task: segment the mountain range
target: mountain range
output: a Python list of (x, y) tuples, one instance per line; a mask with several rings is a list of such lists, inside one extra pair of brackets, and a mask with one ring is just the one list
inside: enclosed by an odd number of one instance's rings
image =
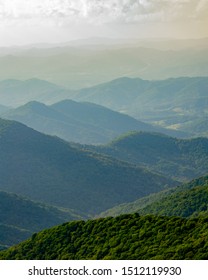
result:
[(122, 134), (133, 130), (138, 131), (152, 131), (164, 133), (169, 135), (181, 137), (186, 135), (186, 133), (172, 130), (164, 129), (158, 126), (153, 126), (135, 119), (127, 115), (114, 111), (102, 106), (86, 102), (77, 102), (70, 100), (64, 100), (49, 106), (34, 100), (28, 103), (15, 109), (8, 110), (1, 113), (1, 117), (12, 120), (18, 121), (38, 131), (51, 135), (55, 135), (67, 141), (88, 144), (97, 144), (106, 143), (112, 140), (116, 137)]
[[(1, 213), (0, 217), (1, 249), (21, 242), (20, 244), (5, 251), (0, 252), (0, 259), (133, 259), (206, 259), (207, 240), (202, 238), (207, 232), (206, 222), (207, 218), (208, 180), (206, 176), (177, 187), (177, 182), (151, 172), (146, 168), (93, 151), (86, 145), (70, 144), (59, 138), (45, 135), (14, 121), (0, 120), (0, 165), (1, 169), (0, 184)], [(112, 142), (109, 147), (118, 150), (118, 154), (126, 152), (132, 147), (130, 158), (134, 153), (134, 149), (139, 146), (145, 153), (145, 144), (147, 150), (151, 150), (152, 158), (158, 154), (157, 143), (161, 149), (161, 156), (167, 159), (168, 150), (173, 156), (178, 156), (178, 147), (188, 154), (183, 156), (188, 158), (189, 152), (199, 156), (198, 162), (206, 150), (206, 139), (181, 140), (158, 134), (153, 134), (141, 132), (128, 135)], [(88, 219), (102, 215), (119, 217), (90, 220)], [(36, 233), (42, 229), (64, 222), (64, 224)], [(119, 216), (123, 213), (131, 213), (140, 212), (138, 214)], [(77, 218), (83, 221), (66, 222)], [(196, 147), (196, 153), (192, 152), (191, 147)], [(15, 204), (15, 214), (10, 215), (14, 209)], [(153, 148), (147, 148), (151, 143)], [(58, 243), (61, 249), (57, 250)], [(30, 237), (27, 241), (20, 242)]]
[[(22, 106), (31, 101), (37, 101), (49, 105), (68, 99), (81, 102), (88, 102), (103, 106), (115, 111), (126, 114), (140, 121), (156, 126), (167, 129), (166, 134), (172, 132), (172, 136), (180, 137), (207, 136), (208, 134), (206, 124), (208, 99), (207, 101), (208, 77), (188, 77), (172, 78), (164, 80), (143, 80), (140, 78), (134, 78), (123, 77), (91, 87), (84, 88), (77, 90), (69, 90), (68, 88), (45, 81), (37, 79), (31, 79), (23, 81), (13, 80), (5, 80), (0, 82), (0, 105), (17, 107)], [(0, 108), (0, 113), (6, 110)]]
[(175, 186), (177, 182), (155, 173), (152, 173), (146, 169), (103, 155), (88, 151), (84, 151), (73, 147), (68, 143), (56, 137), (47, 136), (16, 122), (12, 121), (0, 120), (0, 189), (6, 191), (22, 195), (34, 200), (61, 207), (73, 209), (77, 212), (83, 212), (87, 215), (93, 215), (120, 203), (130, 201), (153, 192), (157, 192), (170, 186)]
[[(47, 46), (44, 48), (41, 46), (33, 46), (28, 48), (10, 49), (0, 52), (0, 76), (2, 80), (9, 79), (15, 79), (26, 80), (32, 77), (48, 81), (65, 87), (74, 89), (88, 87), (124, 76), (135, 77), (140, 77), (144, 79), (164, 79), (172, 77), (189, 76), (208, 76), (207, 41), (192, 41), (192, 48), (184, 39), (179, 42), (165, 42), (161, 40), (156, 46), (154, 41), (145, 44), (139, 42), (133, 45), (126, 44), (122, 42), (114, 44), (95, 44), (91, 45), (87, 44), (78, 45), (52, 46)], [(178, 46), (183, 45), (183, 47)]]
[[(182, 130), (182, 129), (186, 123), (195, 122), (196, 118), (203, 118), (207, 115), (208, 95), (207, 97), (208, 83), (208, 77), (185, 77), (154, 81), (148, 80), (143, 80), (139, 78), (132, 78), (122, 77), (110, 82), (101, 84), (93, 87), (80, 90), (74, 98), (80, 101), (87, 101), (102, 105), (117, 111), (125, 113), (137, 119), (154, 124), (161, 125), (162, 127)], [(192, 133), (195, 132), (194, 128), (193, 130), (188, 130)]]
[(24, 259), (57, 260), (81, 259), (124, 260), (141, 259), (206, 260), (208, 256), (208, 136), (208, 38), (192, 40), (167, 40), (159, 39), (133, 40), (101, 38), (92, 38), (60, 44), (36, 44), (29, 46), (0, 48), (0, 247), (0, 260)]

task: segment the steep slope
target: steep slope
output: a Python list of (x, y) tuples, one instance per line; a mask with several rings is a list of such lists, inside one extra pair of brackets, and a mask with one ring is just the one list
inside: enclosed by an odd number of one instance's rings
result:
[(107, 145), (101, 146), (87, 146), (86, 148), (94, 150), (100, 153), (106, 154), (125, 161), (142, 166), (146, 167), (153, 171), (162, 173), (166, 176), (170, 176), (182, 181), (192, 179), (203, 175), (208, 172), (208, 138), (180, 139), (170, 137), (161, 134), (142, 132), (131, 132), (116, 139)]
[(131, 215), (124, 215), (114, 218), (108, 218), (89, 221), (80, 221), (68, 223), (41, 232), (32, 236), (29, 240), (0, 253), (0, 259), (22, 259), (27, 260), (38, 259), (42, 260), (59, 259), (121, 259), (125, 260), (140, 259), (162, 259), (160, 260), (178, 259), (182, 260), (187, 259), (202, 259), (206, 260), (208, 257), (208, 227), (207, 218), (202, 219), (185, 219), (177, 217), (160, 217), (149, 215), (141, 217), (137, 214)]
[(33, 233), (62, 223), (70, 220), (74, 220), (82, 217), (71, 210), (67, 209), (59, 209), (45, 204), (41, 204), (22, 197), (15, 194), (0, 191), (0, 229), (1, 235), (0, 242), (0, 246), (10, 246), (15, 244), (29, 237)]
[(94, 153), (80, 150), (72, 147), (67, 143), (62, 140), (55, 137), (47, 136), (16, 122), (12, 121), (0, 120), (0, 189), (27, 196), (32, 199), (67, 208), (73, 209), (84, 212), (87, 214), (94, 214), (103, 211), (120, 203), (134, 200), (135, 198), (144, 196), (150, 193), (159, 191), (167, 187), (167, 185), (176, 186), (175, 182), (159, 175), (150, 172), (146, 170), (112, 158)]
[(4, 118), (21, 122), (34, 129), (44, 133), (57, 136), (65, 140), (75, 142), (86, 144), (95, 144), (106, 143), (123, 133), (131, 130), (154, 131), (162, 130), (158, 127), (154, 127), (148, 124), (146, 124), (126, 115), (116, 112), (101, 106), (90, 103), (80, 103), (70, 100), (64, 100), (51, 106), (47, 106), (41, 103), (33, 101), (26, 104), (15, 109), (13, 109), (1, 115)]
[(173, 190), (167, 190), (154, 194), (145, 197), (137, 200), (131, 203), (127, 203), (119, 205), (100, 214), (99, 217), (114, 216), (119, 216), (120, 214), (133, 213), (138, 212), (142, 214), (153, 214), (167, 216), (195, 217), (208, 215), (208, 175), (191, 181), (178, 187)]

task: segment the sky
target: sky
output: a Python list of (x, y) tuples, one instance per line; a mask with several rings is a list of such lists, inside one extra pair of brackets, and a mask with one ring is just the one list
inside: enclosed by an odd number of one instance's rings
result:
[(182, 38), (195, 38), (208, 37), (208, 0), (0, 0), (0, 46), (21, 45), (43, 43), (54, 43), (67, 42), (73, 40), (90, 37), (131, 38)]

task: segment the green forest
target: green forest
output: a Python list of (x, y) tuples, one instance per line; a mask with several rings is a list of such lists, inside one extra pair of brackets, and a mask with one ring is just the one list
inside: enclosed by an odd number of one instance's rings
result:
[(65, 260), (69, 259), (73, 260), (92, 259), (115, 260), (124, 259), (128, 260), (135, 259), (190, 259), (208, 259), (208, 218), (198, 218), (188, 219), (177, 217), (169, 217), (149, 215), (141, 216), (138, 213), (132, 214), (121, 215), (117, 217), (110, 217), (93, 220), (83, 221), (74, 221), (60, 225), (33, 235), (29, 240), (25, 241), (20, 244), (0, 253), (0, 259), (25, 259), (30, 260), (34, 259), (47, 260)]

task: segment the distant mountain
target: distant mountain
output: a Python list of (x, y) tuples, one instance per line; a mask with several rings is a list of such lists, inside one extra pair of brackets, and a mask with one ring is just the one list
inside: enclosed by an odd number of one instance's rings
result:
[(118, 138), (106, 145), (94, 146), (86, 146), (85, 149), (91, 150), (114, 157), (115, 158), (126, 161), (130, 163), (145, 167), (154, 172), (158, 172), (181, 181), (186, 181), (203, 175), (208, 172), (208, 138), (181, 139), (173, 138), (162, 134), (143, 132), (131, 132)]
[(177, 47), (177, 43), (173, 42), (148, 42), (144, 44), (141, 42), (129, 45), (124, 42), (117, 44), (109, 44), (109, 38), (107, 45), (102, 42), (99, 45), (94, 42), (91, 46), (85, 43), (81, 46), (76, 44), (69, 46), (44, 46), (25, 48), (21, 48), (17, 51), (14, 50), (3, 52), (0, 58), (0, 75), (1, 79), (12, 79), (26, 80), (34, 77), (43, 80), (62, 85), (67, 88), (78, 89), (91, 86), (124, 76), (132, 77), (140, 77), (143, 79), (159, 80), (172, 77), (191, 76), (208, 76), (208, 50), (206, 42), (200, 42), (201, 46), (195, 48), (189, 47), (199, 43), (181, 41), (183, 47)]
[(71, 91), (63, 87), (43, 80), (32, 78), (33, 79), (23, 80), (8, 79), (6, 80), (0, 81), (0, 104), (16, 107), (24, 104), (32, 100), (34, 100), (51, 104), (62, 99), (68, 98), (71, 94)]
[(131, 203), (125, 203), (117, 206), (104, 212), (99, 215), (100, 217), (113, 216), (118, 216), (122, 214), (133, 213), (138, 212), (141, 214), (152, 214), (166, 216), (177, 216), (189, 218), (191, 217), (193, 218), (201, 216), (208, 216), (208, 176), (204, 176), (193, 180), (192, 181), (177, 187), (172, 190), (167, 190), (160, 192), (156, 194), (152, 194), (143, 198), (137, 200)]
[(157, 192), (170, 186), (175, 186), (176, 182), (159, 175), (151, 173), (145, 169), (102, 155), (87, 151), (83, 151), (72, 147), (66, 142), (56, 137), (47, 136), (16, 122), (12, 121), (0, 120), (0, 188), (3, 190), (26, 196), (31, 199), (58, 206), (73, 209), (77, 212), (81, 211), (89, 215), (98, 213), (123, 202), (131, 201), (135, 199), (146, 195), (150, 193)]
[[(15, 109), (10, 110), (5, 113), (1, 114), (2, 117), (8, 119), (18, 121), (38, 131), (51, 135), (55, 135), (65, 140), (75, 142), (86, 144), (97, 144), (106, 143), (112, 140), (119, 135), (132, 130), (143, 131), (157, 131), (166, 133), (171, 135), (176, 133), (174, 131), (166, 130), (156, 126), (152, 126), (139, 121), (127, 115), (116, 112), (102, 106), (87, 102), (83, 103), (70, 100), (64, 100), (49, 106), (47, 106), (41, 103), (34, 101), (28, 103)], [(177, 133), (183, 136), (183, 134)]]
[(187, 122), (194, 120), (195, 118), (207, 116), (207, 112), (208, 98), (207, 94), (208, 86), (208, 77), (198, 77), (186, 78), (186, 77), (156, 81), (144, 80), (137, 78), (129, 78), (125, 77), (114, 80), (110, 82), (101, 84), (93, 87), (80, 90), (76, 96), (76, 100), (83, 101), (93, 102), (127, 114), (143, 121), (147, 121), (153, 124), (161, 125), (162, 127), (176, 129), (180, 130), (181, 126)]
[(1, 235), (0, 242), (0, 247), (7, 247), (13, 245), (22, 241), (30, 236), (35, 232), (60, 224), (67, 221), (81, 218), (82, 217), (71, 210), (65, 209), (60, 209), (47, 205), (38, 203), (14, 194), (9, 193), (0, 191), (0, 231)]
[(26, 241), (5, 251), (0, 252), (0, 259), (33, 260), (88, 260), (92, 259), (117, 260), (149, 260), (153, 259), (168, 260), (182, 260), (186, 259), (195, 260), (207, 260), (208, 256), (207, 248), (208, 244), (207, 238), (208, 232), (208, 227), (207, 218), (187, 219), (176, 217), (163, 217), (148, 215), (143, 217), (136, 214), (131, 215), (122, 215), (115, 218), (109, 217), (109, 218), (93, 220), (72, 222), (46, 230), (34, 235)]
[[(208, 89), (208, 77), (194, 77), (190, 78), (186, 77), (163, 80), (143, 80), (139, 78), (130, 78), (124, 77), (91, 87), (84, 88), (80, 90), (70, 90), (52, 83), (37, 79), (32, 79), (23, 81), (10, 79), (0, 82), (0, 104), (16, 107), (24, 104), (33, 100), (47, 104), (53, 104), (68, 99), (73, 99), (74, 101), (95, 103), (115, 111), (126, 114), (143, 122), (154, 125), (154, 130), (173, 136), (179, 137), (208, 136), (208, 131), (197, 131), (196, 120), (207, 119), (207, 110), (208, 98), (206, 93)], [(63, 109), (65, 105), (61, 102), (58, 106), (54, 106), (59, 109)], [(193, 126), (189, 129), (191, 122), (193, 122)], [(72, 107), (72, 103), (67, 105)], [(85, 109), (85, 117), (86, 115), (86, 107)], [(94, 106), (94, 113), (96, 109)], [(75, 113), (73, 108), (73, 115)]]

